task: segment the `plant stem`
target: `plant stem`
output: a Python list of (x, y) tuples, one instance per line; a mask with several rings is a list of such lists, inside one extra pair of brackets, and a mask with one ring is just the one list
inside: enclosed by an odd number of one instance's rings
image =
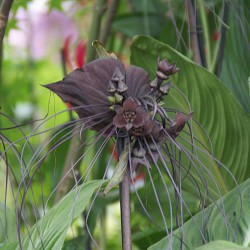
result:
[(105, 0), (96, 0), (93, 10), (93, 14), (92, 21), (89, 34), (87, 49), (86, 61), (87, 63), (91, 61), (95, 58), (95, 50), (92, 44), (93, 41), (98, 39), (99, 37), (100, 30), (101, 24), (101, 20), (103, 15)]
[(203, 43), (204, 45), (203, 32), (202, 25), (200, 23), (199, 16), (197, 12), (196, 22), (197, 34), (198, 42), (200, 53), (201, 60), (202, 64), (203, 67), (207, 68), (206, 57), (204, 48)]
[[(219, 77), (220, 77), (222, 69), (222, 65), (224, 53), (225, 44), (226, 40), (226, 28), (222, 23), (220, 34), (219, 50), (218, 55), (218, 59), (217, 66), (215, 72), (216, 76)], [(226, 23), (228, 19), (228, 8), (229, 10), (228, 2), (226, 1), (223, 6), (223, 17), (222, 19), (223, 23)]]
[(3, 82), (1, 81), (2, 75), (2, 66), (3, 48), (3, 39), (5, 34), (5, 30), (7, 25), (9, 14), (12, 4), (14, 0), (2, 0), (0, 3), (0, 82)]
[(108, 36), (109, 36), (112, 23), (112, 21), (115, 15), (119, 2), (119, 0), (112, 0), (109, 6), (107, 13), (106, 21), (102, 30), (101, 36), (100, 37), (100, 41), (105, 45), (107, 41)]
[[(125, 250), (130, 250), (132, 249), (131, 244), (131, 234), (130, 213), (130, 171), (129, 167), (127, 167), (125, 176), (124, 180), (120, 183), (119, 187), (120, 195), (120, 200), (121, 220), (122, 240), (122, 249)], [(118, 155), (119, 157), (124, 147), (124, 138), (118, 138), (117, 145)]]
[(188, 23), (190, 39), (190, 46), (193, 53), (193, 59), (197, 64), (202, 65), (201, 60), (199, 47), (197, 35), (196, 22), (196, 12), (191, 0), (186, 0), (187, 9), (188, 15)]
[(206, 55), (206, 64), (209, 71), (213, 70), (212, 69), (211, 54), (210, 42), (209, 33), (207, 18), (206, 13), (205, 6), (204, 2), (200, 0), (199, 3), (200, 14), (201, 20), (204, 36), (205, 49)]

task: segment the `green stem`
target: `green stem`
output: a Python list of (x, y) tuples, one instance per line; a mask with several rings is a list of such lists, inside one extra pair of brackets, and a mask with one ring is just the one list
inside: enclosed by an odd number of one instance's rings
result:
[(212, 52), (212, 58), (211, 71), (214, 73), (216, 73), (218, 61), (218, 59), (220, 55), (220, 50), (221, 50), (225, 49), (223, 48), (225, 41), (225, 35), (226, 29), (230, 29), (229, 28), (226, 24), (226, 22), (228, 18), (228, 4), (226, 1), (225, 3), (218, 18), (219, 28), (218, 26), (219, 37), (220, 35), (220, 40), (218, 41), (217, 42)]
[(194, 62), (198, 64), (198, 65), (202, 65), (200, 53), (199, 47), (197, 34), (195, 14), (195, 10), (191, 0), (186, 0), (187, 9), (188, 19), (188, 27), (190, 39), (190, 48), (193, 54), (193, 58)]
[(203, 28), (204, 38), (206, 58), (206, 64), (209, 71), (213, 70), (212, 69), (211, 54), (210, 40), (209, 33), (208, 23), (207, 18), (205, 5), (203, 1), (204, 0), (199, 0), (199, 7), (200, 11), (201, 23)]
[(229, 5), (227, 1), (226, 1), (223, 6), (223, 14), (221, 27), (220, 32), (220, 37), (218, 53), (218, 58), (216, 67), (215, 72), (216, 76), (219, 77), (220, 77), (222, 69), (222, 65), (223, 61), (224, 52), (226, 40), (226, 26), (224, 26), (228, 19), (228, 14)]
[(96, 0), (93, 10), (93, 14), (92, 21), (89, 34), (87, 49), (86, 61), (88, 62), (92, 61), (95, 57), (95, 50), (92, 44), (93, 41), (98, 39), (99, 37), (100, 30), (102, 17), (103, 15), (105, 0)]
[(111, 29), (112, 21), (115, 15), (119, 4), (119, 0), (112, 0), (109, 6), (107, 13), (106, 21), (103, 27), (102, 32), (100, 37), (100, 41), (105, 45), (109, 36)]

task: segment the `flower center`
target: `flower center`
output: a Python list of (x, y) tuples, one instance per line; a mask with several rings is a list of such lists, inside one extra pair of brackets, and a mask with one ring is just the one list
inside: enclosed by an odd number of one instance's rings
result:
[(123, 113), (123, 116), (127, 123), (133, 123), (134, 119), (135, 121), (136, 116), (136, 112), (134, 111), (127, 111)]

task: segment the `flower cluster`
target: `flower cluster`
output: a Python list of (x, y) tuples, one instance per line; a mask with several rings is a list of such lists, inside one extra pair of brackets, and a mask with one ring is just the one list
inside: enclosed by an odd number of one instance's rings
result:
[(174, 140), (179, 134), (192, 114), (177, 113), (173, 121), (168, 117), (165, 110), (162, 106), (162, 102), (164, 98), (169, 92), (171, 86), (169, 76), (174, 74), (179, 71), (175, 64), (171, 64), (166, 60), (158, 60), (158, 63), (155, 80), (150, 81), (149, 75), (144, 69), (134, 66), (130, 66), (126, 68), (120, 60), (112, 58), (102, 58), (93, 61), (75, 70), (67, 76), (61, 81), (47, 85), (46, 87), (59, 95), (64, 102), (70, 103), (77, 113), (84, 121), (85, 125), (94, 130), (103, 131), (113, 131), (112, 136), (122, 135), (129, 139), (133, 138), (135, 142), (132, 149), (132, 170), (136, 169), (139, 164), (150, 167), (150, 162), (156, 162), (158, 157), (158, 151), (164, 141), (169, 139)]

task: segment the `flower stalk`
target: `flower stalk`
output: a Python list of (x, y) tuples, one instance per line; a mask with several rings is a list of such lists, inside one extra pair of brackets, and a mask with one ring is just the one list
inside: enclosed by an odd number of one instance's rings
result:
[[(127, 165), (125, 175), (123, 181), (119, 184), (120, 204), (121, 221), (122, 241), (122, 249), (125, 250), (131, 250), (131, 245), (132, 247), (131, 240), (131, 233), (130, 212), (130, 177), (131, 179), (129, 165)], [(120, 137), (118, 137), (117, 142), (117, 149), (119, 160), (121, 155), (121, 154), (124, 149), (124, 138)]]

